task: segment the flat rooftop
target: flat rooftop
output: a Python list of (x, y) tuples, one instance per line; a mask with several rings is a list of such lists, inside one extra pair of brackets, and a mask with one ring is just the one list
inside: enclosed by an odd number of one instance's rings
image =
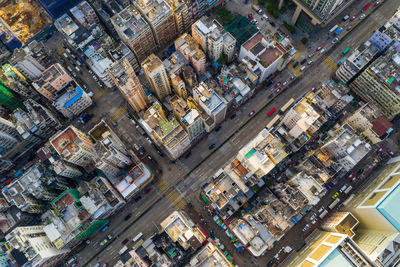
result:
[(78, 137), (74, 130), (70, 127), (66, 129), (57, 136), (51, 140), (49, 141), (58, 153), (59, 154), (68, 159), (69, 158), (80, 148), (76, 145), (75, 141)]
[(148, 28), (149, 30), (149, 26), (136, 8), (132, 4), (119, 13), (112, 17), (111, 20), (112, 24), (124, 34), (127, 39), (133, 38), (139, 35), (144, 30)]
[(398, 186), (388, 194), (382, 202), (378, 205), (376, 209), (395, 227), (397, 231), (400, 231), (400, 210), (398, 204), (399, 206), (400, 200), (400, 185), (396, 185)]
[(149, 169), (142, 163), (140, 163), (134, 167), (129, 173), (130, 174), (123, 179), (119, 182), (119, 183), (115, 185), (116, 188), (119, 192), (124, 198), (129, 198), (142, 188), (152, 177), (153, 176)]

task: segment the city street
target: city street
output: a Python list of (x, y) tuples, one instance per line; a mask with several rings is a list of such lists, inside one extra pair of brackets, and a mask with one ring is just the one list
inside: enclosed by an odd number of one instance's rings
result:
[[(87, 245), (76, 254), (81, 264), (93, 266), (97, 263), (107, 262), (111, 265), (115, 264), (119, 256), (118, 251), (122, 248), (121, 241), (127, 237), (132, 238), (142, 231), (145, 239), (158, 230), (160, 221), (176, 209), (181, 209), (189, 202), (198, 197), (199, 189), (221, 166), (234, 156), (241, 147), (252, 139), (258, 132), (262, 130), (271, 119), (265, 114), (273, 107), (280, 108), (291, 98), (298, 98), (313, 87), (328, 79), (333, 70), (325, 64), (321, 65), (314, 59), (315, 63), (307, 70), (303, 76), (297, 79), (268, 104), (268, 97), (274, 89), (274, 85), (269, 88), (263, 88), (238, 111), (234, 119), (227, 118), (222, 124), (220, 131), (210, 133), (191, 149), (191, 156), (187, 158), (182, 158), (173, 165), (167, 157), (160, 157), (138, 132), (127, 116), (126, 108), (119, 108), (126, 105), (122, 96), (119, 92), (99, 87), (86, 70), (78, 76), (94, 94), (96, 105), (86, 111), (94, 115), (93, 119), (85, 125), (76, 125), (80, 129), (88, 129), (103, 116), (111, 125), (118, 132), (131, 148), (135, 144), (141, 144), (158, 163), (163, 172), (162, 177), (157, 177), (154, 183), (153, 189), (148, 195), (144, 195), (139, 202), (132, 201), (110, 219), (110, 226), (107, 231), (98, 233), (92, 240), (91, 244)], [(369, 37), (372, 31), (380, 27), (386, 20), (392, 16), (397, 6), (396, 1), (387, 1), (374, 13), (363, 21), (362, 25), (352, 32), (328, 55), (333, 61), (340, 59), (343, 48), (350, 45), (354, 48)], [(108, 243), (102, 247), (98, 244), (110, 233), (114, 237), (113, 241)], [(295, 230), (283, 239), (288, 240), (298, 237), (299, 226), (295, 226)], [(290, 71), (286, 71), (275, 79), (283, 81), (291, 75)], [(126, 222), (123, 217), (132, 212), (132, 217)], [(213, 151), (209, 150), (209, 144), (217, 144)], [(253, 109), (257, 113), (250, 118), (249, 114)], [(54, 48), (60, 48), (59, 44), (55, 39)], [(325, 61), (328, 57), (324, 55), (319, 61)], [(113, 107), (107, 111), (105, 107)]]

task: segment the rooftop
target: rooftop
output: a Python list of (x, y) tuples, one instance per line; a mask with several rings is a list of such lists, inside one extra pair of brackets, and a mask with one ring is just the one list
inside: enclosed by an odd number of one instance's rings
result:
[(137, 0), (137, 5), (142, 11), (151, 24), (156, 27), (160, 23), (164, 20), (166, 16), (170, 16), (172, 15), (172, 11), (170, 7), (165, 1), (161, 0), (139, 0), (138, 2)]
[(111, 18), (111, 21), (116, 28), (124, 35), (126, 39), (133, 39), (140, 35), (144, 30), (150, 29), (147, 23), (142, 17), (138, 10), (132, 5), (130, 5), (120, 12)]
[(84, 93), (84, 91), (79, 87), (81, 86), (75, 86), (71, 84), (68, 85), (68, 86), (63, 89), (58, 95), (54, 102), (54, 105), (60, 106), (64, 106), (64, 108), (69, 108), (76, 102), (81, 98)]
[(200, 100), (204, 105), (207, 109), (211, 111), (211, 113), (216, 114), (221, 110), (226, 107), (226, 105), (224, 99), (213, 90), (206, 85), (205, 83), (201, 83), (198, 87), (193, 90), (198, 90), (200, 97), (199, 101)]
[(76, 132), (74, 127), (70, 126), (63, 131), (53, 137), (50, 141), (50, 142), (55, 149), (58, 153), (58, 154), (64, 156), (62, 157), (68, 159), (71, 157), (80, 149), (78, 144), (82, 142)]
[(204, 234), (194, 224), (191, 220), (187, 218), (183, 212), (175, 211), (165, 219), (161, 222), (161, 226), (168, 235), (172, 240), (174, 242), (179, 242), (184, 249), (189, 249), (187, 248), (192, 247), (195, 249), (199, 248), (205, 240)]
[(400, 202), (400, 185), (397, 185), (384, 199), (376, 208), (393, 226), (398, 231), (400, 231), (400, 211), (398, 207), (398, 203)]
[(399, 94), (400, 90), (400, 52), (397, 52), (395, 48), (390, 47), (384, 56), (382, 56), (375, 60), (373, 64), (369, 68), (370, 71), (382, 82), (391, 89), (395, 89), (396, 93)]
[(192, 59), (199, 60), (205, 58), (205, 54), (204, 53), (200, 48), (199, 44), (195, 42), (195, 40), (188, 34), (186, 33), (181, 36), (175, 41), (175, 46), (177, 50), (179, 50), (185, 55), (189, 58), (194, 58)]
[(116, 188), (123, 197), (127, 199), (131, 197), (132, 196), (146, 185), (153, 176), (149, 169), (142, 163), (139, 163), (139, 164), (135, 166), (129, 171), (129, 175), (128, 175), (117, 184), (115, 186)]
[(231, 264), (227, 259), (223, 253), (212, 243), (209, 243), (203, 247), (190, 261), (190, 266), (203, 267), (209, 267), (213, 266), (224, 267), (229, 267), (232, 265)]
[(142, 67), (144, 70), (149, 72), (150, 73), (161, 67), (163, 67), (163, 63), (160, 59), (159, 57), (154, 54), (151, 54), (141, 63)]
[(65, 34), (73, 39), (76, 39), (73, 37), (75, 32), (80, 28), (68, 14), (65, 14), (56, 20), (56, 22), (60, 27), (64, 33)]

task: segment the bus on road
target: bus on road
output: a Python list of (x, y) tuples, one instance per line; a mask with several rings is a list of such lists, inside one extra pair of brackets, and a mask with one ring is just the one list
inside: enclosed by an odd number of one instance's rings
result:
[(267, 125), (266, 127), (269, 131), (271, 129), (276, 122), (280, 119), (280, 115), (276, 115)]
[(292, 105), (295, 101), (296, 100), (292, 98), (283, 106), (282, 107), (280, 110), (280, 112), (283, 112)]
[(337, 198), (327, 207), (332, 210), (340, 201), (340, 200), (341, 199)]
[(349, 47), (348, 47), (343, 51), (343, 55), (347, 54), (349, 52), (351, 48)]

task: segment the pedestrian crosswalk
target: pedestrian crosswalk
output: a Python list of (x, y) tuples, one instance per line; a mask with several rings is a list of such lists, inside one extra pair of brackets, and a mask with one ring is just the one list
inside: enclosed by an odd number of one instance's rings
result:
[(335, 72), (336, 71), (338, 67), (336, 62), (330, 57), (329, 56), (323, 61), (323, 65), (331, 72)]
[(289, 64), (288, 67), (291, 72), (297, 76), (301, 76), (303, 74), (300, 70), (301, 66), (300, 65), (295, 68), (293, 68), (293, 65), (302, 54), (301, 52), (296, 52), (295, 56), (294, 56), (292, 61), (290, 62), (293, 62)]
[(108, 90), (103, 89), (102, 90), (98, 92), (98, 93), (93, 96), (93, 100), (96, 100), (103, 96), (107, 91)]
[(161, 178), (156, 184), (157, 188), (162, 192), (165, 193), (165, 196), (172, 205), (178, 210), (184, 209), (185, 208), (187, 204), (185, 200), (178, 194), (176, 190), (172, 189), (170, 192), (170, 185), (165, 179)]
[(117, 119), (120, 118), (125, 112), (126, 114), (127, 109), (126, 106), (122, 106), (120, 107), (112, 114), (110, 119), (113, 121), (119, 120)]

